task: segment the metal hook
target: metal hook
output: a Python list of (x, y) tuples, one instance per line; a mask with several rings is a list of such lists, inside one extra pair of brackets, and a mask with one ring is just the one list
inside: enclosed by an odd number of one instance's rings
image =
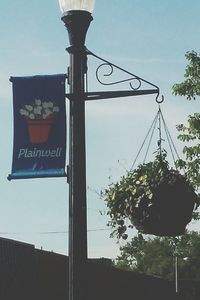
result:
[(160, 101), (158, 100), (159, 96), (159, 93), (156, 98), (156, 102), (159, 104), (163, 102), (164, 100), (164, 96), (162, 94), (161, 99)]

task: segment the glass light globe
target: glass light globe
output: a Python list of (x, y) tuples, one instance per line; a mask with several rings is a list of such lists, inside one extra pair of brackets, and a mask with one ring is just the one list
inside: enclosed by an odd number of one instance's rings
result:
[(66, 13), (67, 11), (76, 10), (80, 10), (87, 11), (91, 13), (93, 11), (95, 3), (95, 0), (59, 0), (60, 10), (61, 8), (62, 13)]

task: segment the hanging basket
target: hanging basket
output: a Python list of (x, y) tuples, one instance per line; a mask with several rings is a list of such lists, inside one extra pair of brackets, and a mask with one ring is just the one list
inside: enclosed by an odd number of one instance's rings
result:
[(164, 156), (157, 155), (154, 161), (144, 164), (139, 165), (135, 170), (128, 172), (126, 176), (123, 176), (119, 182), (110, 185), (108, 189), (104, 192), (103, 196), (108, 208), (109, 215), (111, 219), (110, 226), (117, 228), (118, 237), (126, 238), (126, 234), (124, 234), (127, 228), (125, 224), (125, 220), (128, 219), (132, 225), (142, 233), (147, 234), (153, 234), (159, 236), (176, 236), (184, 234), (187, 224), (191, 221), (195, 203), (197, 203), (197, 196), (192, 186), (185, 177), (176, 170), (169, 168), (169, 165)]
[[(167, 151), (162, 148), (162, 142), (167, 139), (169, 146), (175, 166), (176, 166), (175, 155), (179, 158), (159, 105), (159, 109), (153, 121), (149, 130), (132, 166), (131, 170), (116, 183), (112, 183), (102, 194), (108, 208), (107, 213), (110, 218), (109, 224), (113, 229), (113, 234), (120, 238), (127, 239), (127, 229), (135, 227), (140, 232), (146, 234), (153, 234), (159, 236), (178, 236), (185, 233), (186, 227), (193, 217), (193, 212), (199, 205), (199, 200), (198, 196), (195, 192), (194, 188), (185, 175), (183, 175), (176, 169), (170, 167), (167, 159)], [(159, 138), (157, 142), (158, 147), (154, 160), (147, 163), (140, 164), (137, 168), (133, 169), (136, 161), (144, 145), (150, 136), (144, 161), (145, 161), (150, 147), (155, 128), (158, 128)], [(165, 139), (162, 138), (162, 126), (165, 133)]]

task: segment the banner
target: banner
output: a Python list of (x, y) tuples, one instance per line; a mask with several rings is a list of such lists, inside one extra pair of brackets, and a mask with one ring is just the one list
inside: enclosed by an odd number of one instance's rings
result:
[(65, 74), (59, 74), (57, 75), (40, 75), (28, 77), (11, 77), (10, 80), (12, 82), (13, 90), (14, 131), (13, 153), (12, 172), (8, 177), (9, 180), (14, 179), (30, 178), (55, 177), (66, 176), (65, 171), (66, 149), (66, 118), (65, 95)]

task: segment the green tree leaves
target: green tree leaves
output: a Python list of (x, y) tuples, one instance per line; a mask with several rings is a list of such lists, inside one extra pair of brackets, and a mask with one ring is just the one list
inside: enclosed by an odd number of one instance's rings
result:
[[(196, 188), (198, 190), (200, 186), (200, 123), (200, 113), (197, 112), (193, 115), (188, 115), (188, 124), (186, 125), (181, 124), (177, 125), (177, 129), (179, 132), (178, 139), (184, 143), (183, 152), (185, 156), (185, 161), (179, 159), (176, 163), (179, 168), (183, 169), (187, 176)], [(187, 100), (195, 100), (197, 96), (200, 96), (200, 54), (194, 51), (189, 51), (191, 52), (187, 52), (185, 56), (189, 63), (186, 68), (184, 76), (186, 79), (182, 83), (176, 84), (172, 88), (175, 95), (185, 96)], [(198, 213), (194, 213), (194, 218), (197, 219), (199, 218)]]
[(158, 275), (168, 279), (173, 280), (174, 278), (174, 269), (175, 257), (178, 257), (179, 271), (180, 276), (181, 274), (181, 279), (200, 279), (200, 257), (199, 253), (200, 245), (200, 233), (194, 232), (189, 232), (179, 238), (163, 237), (149, 238), (145, 238), (140, 234), (136, 236), (129, 242), (124, 246), (120, 248), (121, 252), (116, 261), (116, 266), (135, 271)]
[(188, 51), (185, 55), (186, 59), (190, 62), (189, 63), (186, 68), (185, 73), (184, 75), (185, 79), (182, 83), (175, 84), (173, 87), (173, 91), (175, 95), (179, 95), (184, 96), (189, 100), (195, 100), (196, 96), (200, 96), (200, 56), (197, 52), (193, 51)]

